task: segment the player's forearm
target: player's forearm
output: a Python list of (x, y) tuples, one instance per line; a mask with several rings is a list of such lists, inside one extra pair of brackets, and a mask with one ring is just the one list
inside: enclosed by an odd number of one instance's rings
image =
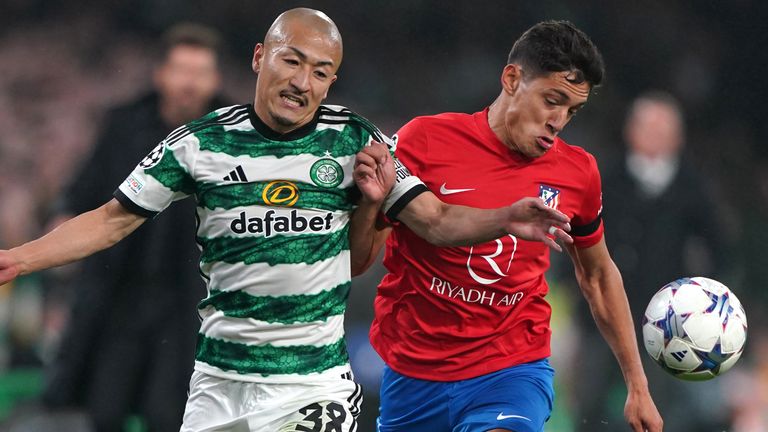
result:
[(647, 391), (647, 380), (643, 371), (639, 355), (631, 312), (619, 272), (612, 260), (606, 268), (592, 274), (579, 276), (579, 282), (590, 306), (594, 318), (599, 330), (615, 355), (622, 371), (629, 391), (639, 390)]
[(19, 265), (20, 275), (70, 263), (112, 246), (138, 227), (145, 219), (126, 212), (119, 211), (115, 206), (120, 206), (117, 202), (113, 201), (108, 204), (69, 220), (42, 237), (10, 250), (9, 252)]
[(508, 208), (490, 209), (479, 209), (456, 205), (442, 205), (435, 214), (424, 223), (417, 227), (416, 233), (431, 243), (440, 246), (469, 246), (496, 239), (506, 234), (505, 225), (507, 218)]
[(363, 273), (373, 262), (378, 254), (381, 244), (377, 241), (378, 231), (376, 228), (376, 222), (381, 205), (381, 203), (366, 202), (364, 199), (353, 213), (350, 220), (350, 229), (349, 233), (351, 268), (352, 276), (356, 276)]

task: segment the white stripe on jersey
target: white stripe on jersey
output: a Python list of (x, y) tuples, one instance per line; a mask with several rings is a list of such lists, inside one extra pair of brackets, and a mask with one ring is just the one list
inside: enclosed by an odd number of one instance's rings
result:
[(320, 121), (324, 120), (337, 121), (350, 121), (350, 119), (349, 115), (343, 115), (345, 114), (337, 115), (322, 114), (318, 117)]
[(335, 130), (340, 132), (348, 125), (341, 123), (343, 124), (336, 124), (318, 123), (316, 129), (317, 130), (319, 131), (329, 129)]
[(293, 324), (270, 323), (249, 318), (240, 318), (228, 317), (213, 307), (209, 307), (201, 313), (206, 315), (201, 327), (200, 333), (212, 338), (230, 341), (251, 346), (271, 345), (277, 347), (300, 346), (324, 346), (338, 342), (344, 335), (344, 314), (331, 316), (324, 321), (318, 321), (310, 323), (305, 322)]
[(254, 129), (248, 117), (247, 116), (244, 120), (238, 123), (230, 125), (223, 125), (223, 129), (226, 131), (231, 131), (235, 130), (244, 131), (253, 131)]
[(346, 114), (346, 119), (352, 113), (346, 106), (325, 104), (320, 107), (320, 113), (326, 113), (344, 115)]
[(314, 295), (350, 281), (351, 277), (351, 271), (349, 266), (350, 254), (349, 250), (344, 250), (337, 256), (311, 264), (302, 263), (296, 264), (279, 264), (272, 266), (266, 263), (258, 263), (247, 265), (242, 263), (230, 264), (222, 262), (207, 263), (200, 267), (204, 273), (210, 276), (209, 286), (213, 289), (232, 291), (240, 290), (255, 297), (262, 296)]
[[(311, 154), (304, 154), (280, 157), (270, 156), (251, 157), (246, 155), (233, 156), (222, 153), (214, 153), (200, 150), (195, 168), (195, 180), (211, 183), (219, 183), (224, 184), (228, 182), (222, 179), (235, 167), (241, 165), (245, 172), (249, 182), (270, 181), (277, 179), (314, 184), (310, 175), (310, 169), (315, 162), (322, 158)], [(343, 181), (335, 188), (346, 188), (352, 186), (354, 182), (352, 175), (355, 155), (339, 157), (332, 157), (343, 167), (344, 175)]]

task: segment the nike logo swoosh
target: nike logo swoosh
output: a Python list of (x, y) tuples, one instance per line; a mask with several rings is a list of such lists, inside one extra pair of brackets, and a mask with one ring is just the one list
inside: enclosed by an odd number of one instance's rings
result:
[(443, 183), (440, 188), (440, 193), (444, 195), (447, 195), (475, 190), (474, 188), (466, 189), (450, 189), (446, 188), (446, 184), (444, 183)]
[(525, 420), (530, 421), (532, 420), (528, 418), (523, 416), (517, 415), (503, 415), (503, 413), (499, 413), (498, 417), (497, 415), (497, 420), (502, 420), (512, 418), (524, 419)]

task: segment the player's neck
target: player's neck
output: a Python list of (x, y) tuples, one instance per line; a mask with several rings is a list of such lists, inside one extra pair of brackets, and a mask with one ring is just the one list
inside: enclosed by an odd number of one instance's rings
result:
[(511, 150), (517, 151), (516, 147), (508, 138), (505, 115), (507, 108), (503, 99), (500, 95), (489, 107), (488, 112), (488, 123), (491, 130), (496, 136), (498, 140)]

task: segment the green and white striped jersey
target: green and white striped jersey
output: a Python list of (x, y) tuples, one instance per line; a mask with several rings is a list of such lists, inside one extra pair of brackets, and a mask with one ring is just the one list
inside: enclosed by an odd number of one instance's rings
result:
[[(201, 248), (200, 270), (208, 286), (208, 296), (198, 305), (202, 321), (196, 356), (196, 370), (216, 376), (236, 380), (264, 382), (301, 382), (309, 377), (338, 376), (350, 370), (344, 337), (343, 318), (351, 282), (348, 232), (350, 216), (359, 195), (352, 177), (355, 154), (374, 140), (393, 144), (369, 121), (340, 106), (321, 106), (312, 123), (281, 137), (259, 120), (250, 104), (223, 108), (174, 131), (141, 162), (114, 194), (132, 212), (151, 217), (175, 201), (193, 195), (197, 199), (197, 240)], [(398, 165), (398, 180), (385, 204), (385, 211), (406, 194), (425, 189), (423, 184)]]

